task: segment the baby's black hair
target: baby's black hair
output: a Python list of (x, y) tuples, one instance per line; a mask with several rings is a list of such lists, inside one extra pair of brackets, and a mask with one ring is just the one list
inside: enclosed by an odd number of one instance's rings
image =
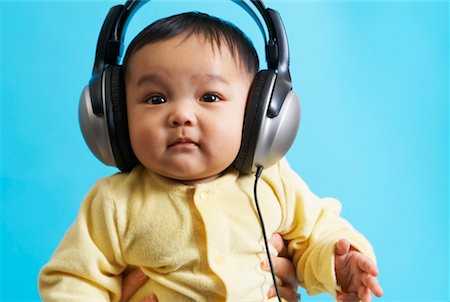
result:
[(124, 70), (126, 71), (128, 61), (135, 52), (147, 44), (167, 40), (182, 34), (187, 34), (187, 38), (193, 34), (203, 36), (210, 41), (212, 45), (216, 45), (220, 48), (224, 40), (232, 56), (240, 62), (247, 72), (252, 75), (256, 74), (259, 68), (259, 62), (257, 53), (252, 43), (249, 39), (241, 30), (231, 23), (204, 13), (196, 12), (188, 12), (175, 15), (158, 20), (151, 24), (139, 33), (132, 41), (128, 47), (123, 62)]

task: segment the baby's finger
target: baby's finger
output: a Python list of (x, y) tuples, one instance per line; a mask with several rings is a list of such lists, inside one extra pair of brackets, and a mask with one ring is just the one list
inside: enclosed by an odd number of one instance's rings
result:
[(372, 300), (372, 298), (370, 292), (368, 288), (364, 286), (360, 286), (358, 290), (358, 295), (361, 301), (362, 302), (371, 302)]
[(343, 255), (349, 252), (351, 245), (349, 241), (345, 239), (340, 239), (335, 245), (335, 254), (338, 255)]
[(376, 266), (371, 259), (361, 255), (361, 256), (358, 262), (358, 265), (360, 269), (374, 276), (377, 276), (378, 274), (378, 270)]
[(356, 302), (360, 300), (357, 294), (356, 293), (344, 294), (342, 293), (337, 295), (337, 300), (341, 302)]
[(366, 274), (361, 278), (362, 282), (375, 296), (380, 297), (383, 295), (383, 291), (381, 287), (378, 282), (377, 278), (367, 274)]

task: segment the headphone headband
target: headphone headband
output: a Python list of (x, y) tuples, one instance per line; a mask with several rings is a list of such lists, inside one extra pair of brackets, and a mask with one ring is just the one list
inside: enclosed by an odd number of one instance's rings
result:
[[(99, 39), (102, 43), (98, 43), (93, 71), (94, 77), (103, 71), (106, 65), (118, 65), (123, 47), (124, 35), (125, 30), (132, 16), (139, 8), (151, 0), (129, 0), (123, 5), (119, 5), (112, 7), (102, 27)], [(289, 68), (289, 53), (287, 37), (281, 18), (278, 12), (265, 6), (260, 0), (251, 0), (251, 2), (257, 9), (264, 20), (268, 33), (268, 39), (265, 43), (266, 47), (266, 59), (268, 68), (276, 71), (278, 75), (290, 81)], [(255, 16), (254, 12), (244, 0), (231, 0), (246, 10), (258, 23), (261, 30), (262, 26), (259, 18)]]

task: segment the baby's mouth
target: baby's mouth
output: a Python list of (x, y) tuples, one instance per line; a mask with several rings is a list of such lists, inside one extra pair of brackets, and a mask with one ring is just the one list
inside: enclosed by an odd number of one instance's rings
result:
[(180, 146), (180, 147), (183, 146), (189, 147), (192, 146), (198, 146), (198, 143), (193, 140), (189, 138), (179, 138), (169, 143), (168, 148), (170, 148)]

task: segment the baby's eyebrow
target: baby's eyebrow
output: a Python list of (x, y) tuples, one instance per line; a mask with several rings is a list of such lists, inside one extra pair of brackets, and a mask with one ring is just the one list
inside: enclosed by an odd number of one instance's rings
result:
[(219, 74), (213, 73), (209, 73), (207, 74), (199, 74), (192, 77), (192, 81), (207, 84), (209, 83), (220, 84), (227, 86), (231, 86), (231, 82), (225, 77)]
[(163, 76), (157, 73), (148, 73), (139, 78), (139, 79), (136, 84), (137, 87), (141, 86), (147, 83), (151, 83), (158, 82), (156, 83), (163, 81)]
[(218, 74), (207, 74), (203, 75), (200, 75), (197, 77), (206, 82), (220, 82), (227, 85), (230, 85), (230, 83), (227, 79), (222, 76)]
[[(152, 72), (152, 73), (145, 74), (139, 78), (136, 84), (137, 88), (147, 83), (162, 83), (166, 81), (168, 79), (171, 77), (165, 74), (156, 72)], [(201, 74), (195, 75), (191, 77), (191, 80), (196, 81), (201, 81), (206, 83), (209, 82), (218, 82), (222, 83), (226, 85), (230, 85), (230, 82), (224, 77), (219, 74), (211, 73), (209, 74)]]

